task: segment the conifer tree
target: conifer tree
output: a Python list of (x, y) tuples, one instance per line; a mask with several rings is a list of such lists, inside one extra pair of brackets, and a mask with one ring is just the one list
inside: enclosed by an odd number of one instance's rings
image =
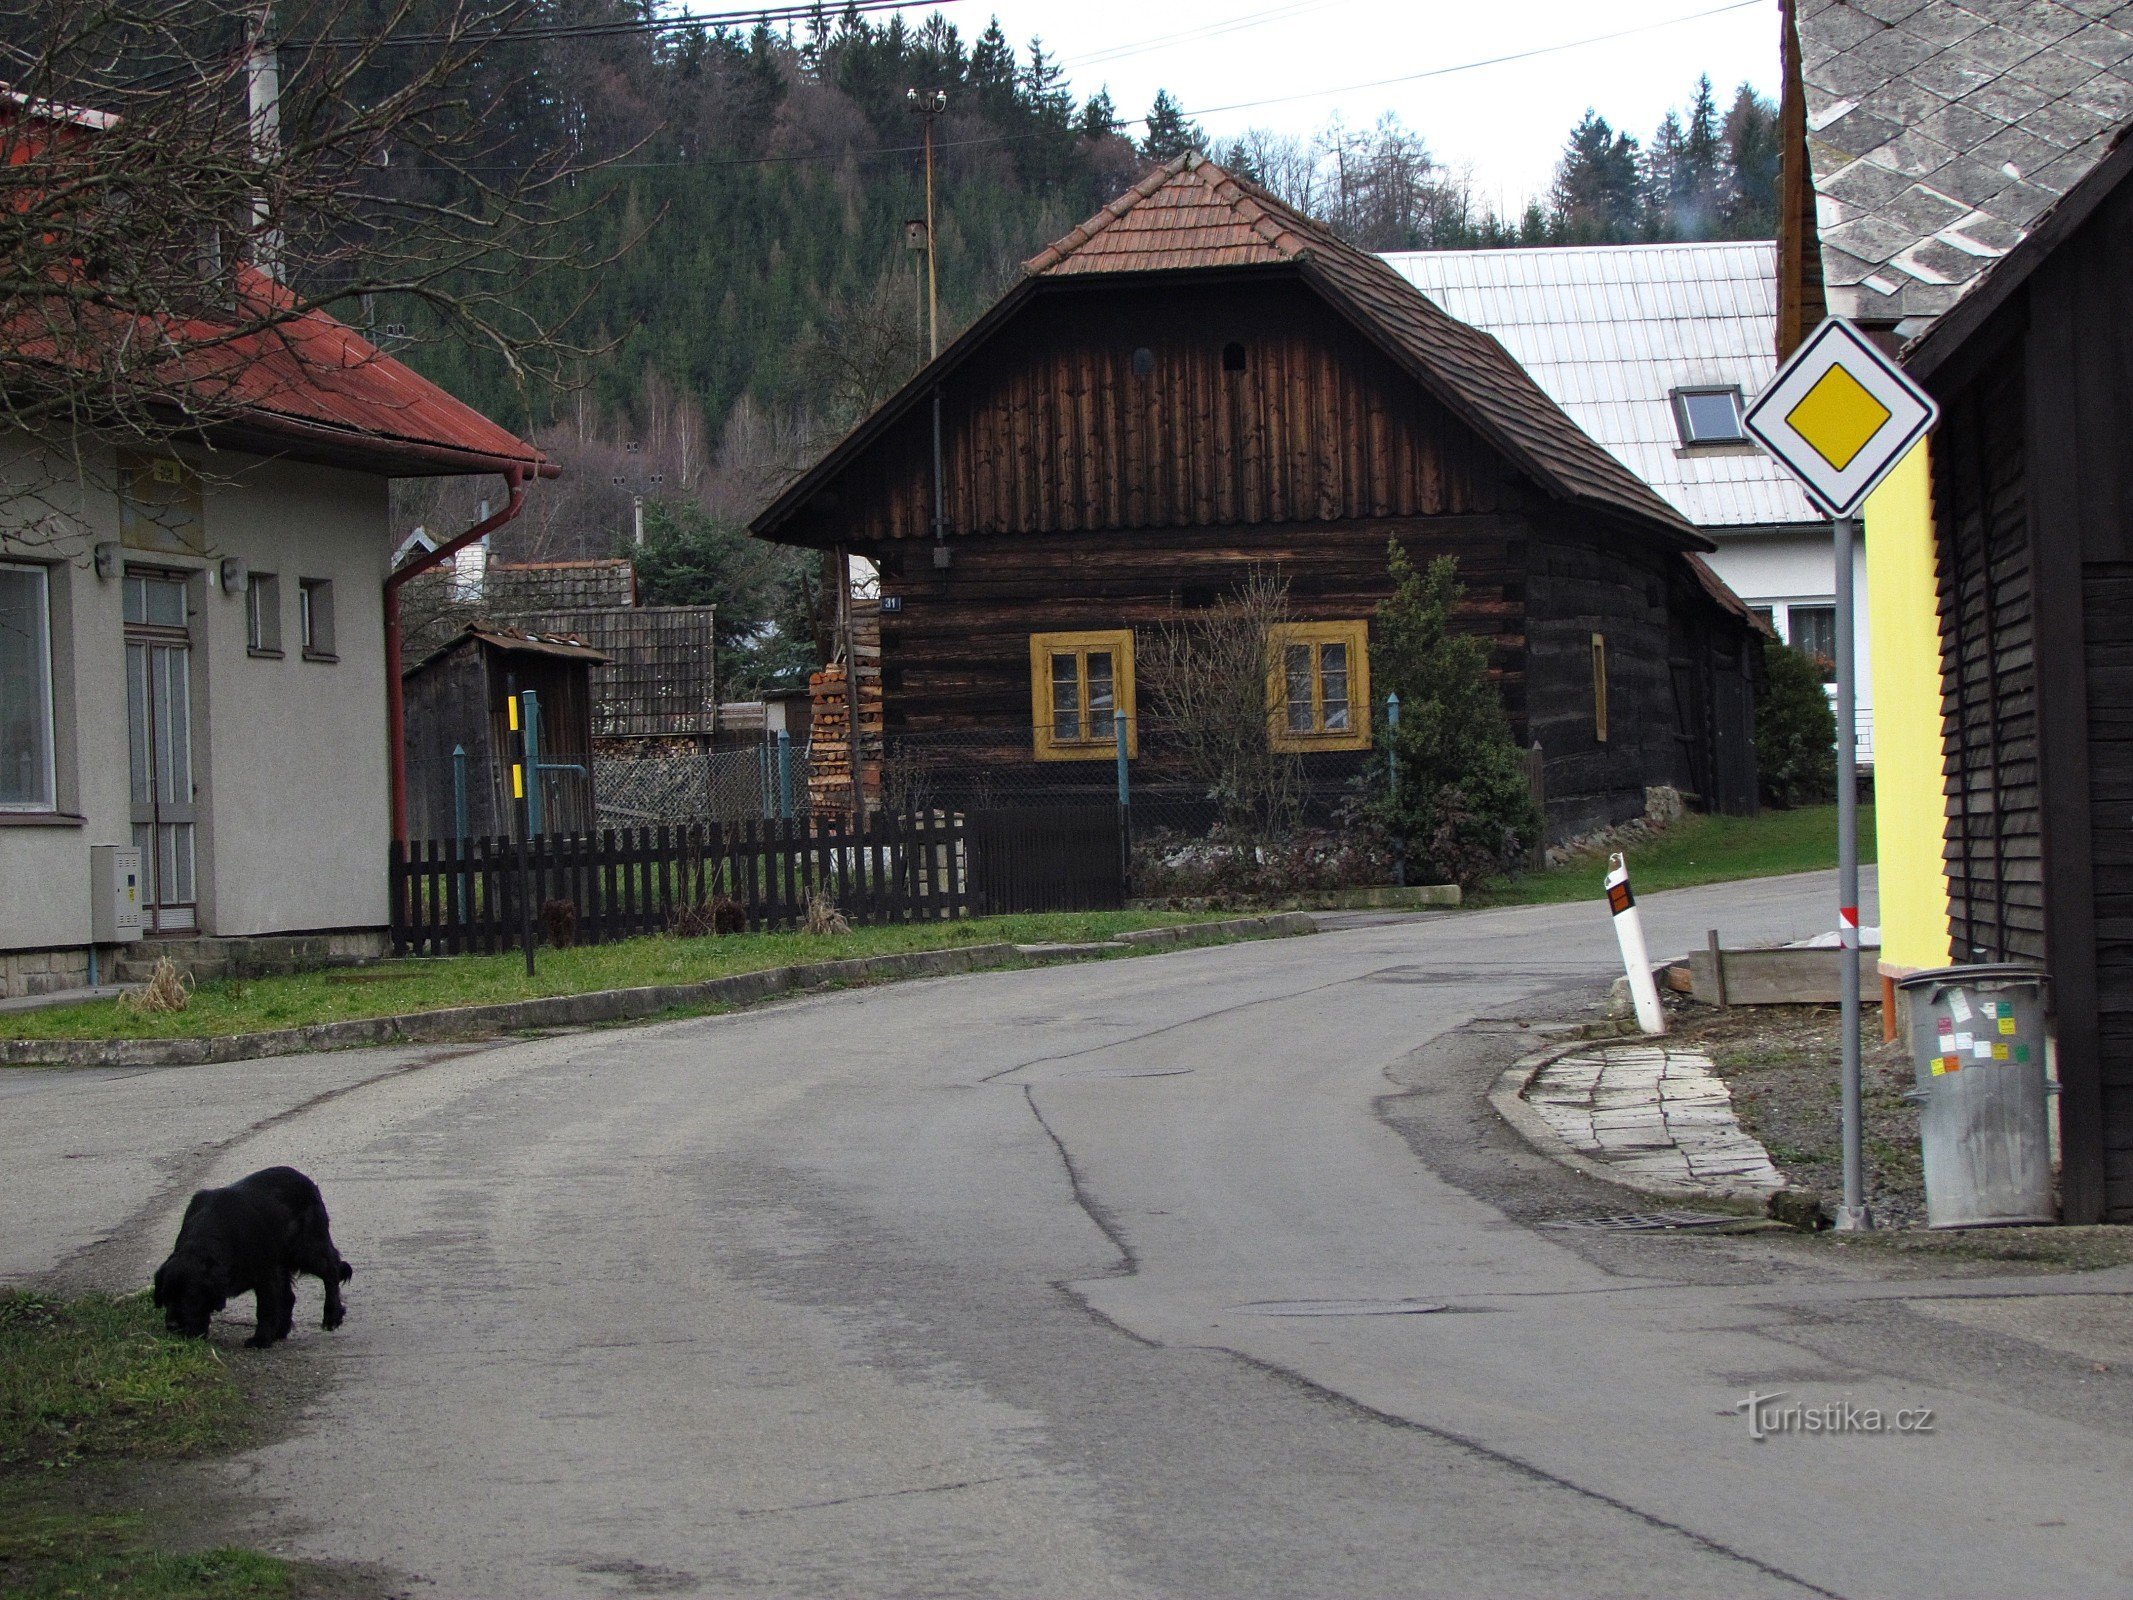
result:
[(1381, 698), (1374, 710), (1374, 747), (1397, 757), (1372, 808), (1376, 819), (1404, 849), (1411, 881), (1475, 884), (1515, 866), (1542, 826), (1525, 773), (1524, 757), (1512, 737), (1498, 691), (1488, 678), (1486, 643), (1452, 626), (1462, 593), (1454, 557), (1440, 557), (1418, 571), (1395, 539), (1387, 550), (1393, 593), (1379, 605), (1370, 647), (1372, 695), (1399, 695), (1399, 725), (1389, 726)]
[(1595, 110), (1589, 109), (1573, 131), (1558, 168), (1553, 195), (1554, 220), (1563, 240), (1580, 243), (1627, 242), (1639, 236), (1638, 145), (1634, 137), (1616, 132)]
[(1141, 149), (1149, 160), (1167, 162), (1189, 151), (1204, 148), (1207, 140), (1204, 131), (1187, 117), (1167, 89), (1160, 89), (1146, 119), (1146, 129)]
[(1118, 120), (1114, 102), (1106, 87), (1100, 89), (1087, 100), (1080, 115), (1079, 129), (1082, 139), (1097, 140), (1115, 133), (1118, 128)]

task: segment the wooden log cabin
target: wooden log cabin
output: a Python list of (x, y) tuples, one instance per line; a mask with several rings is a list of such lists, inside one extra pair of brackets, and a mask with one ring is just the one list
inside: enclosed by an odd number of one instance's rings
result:
[(1160, 169), (1032, 260), (1008, 294), (757, 517), (756, 536), (872, 562), (881, 583), (880, 653), (887, 737), (959, 734), (994, 764), (1046, 764), (1055, 784), (1101, 790), (1113, 759), (1105, 697), (1135, 717), (1134, 639), (1216, 602), (1261, 567), (1285, 580), (1313, 705), (1273, 720), (1318, 767), (1338, 773), (1366, 758), (1367, 627), (1388, 586), (1387, 543), (1397, 538), (1417, 563), (1452, 554), (1467, 592), (1459, 623), (1491, 640), (1491, 666), (1518, 738), (1543, 749), (1549, 833), (1558, 839), (1642, 813), (1648, 786), (1671, 785), (1728, 812), (1755, 807), (1752, 712), (1761, 641), (1754, 620), (1696, 555), (1713, 547), (1551, 402), (1494, 339), (1447, 316), (1392, 270), (1216, 164), (1191, 154)]
[(1906, 366), (1943, 405), (1931, 459), (1939, 632), (1944, 816), (1914, 822), (1941, 826), (1953, 960), (2036, 964), (2049, 972), (2060, 1085), (2062, 1219), (2133, 1221), (2133, 458), (2125, 444), (2133, 425), (2133, 181), (2133, 138), (2118, 144), (1906, 352)]

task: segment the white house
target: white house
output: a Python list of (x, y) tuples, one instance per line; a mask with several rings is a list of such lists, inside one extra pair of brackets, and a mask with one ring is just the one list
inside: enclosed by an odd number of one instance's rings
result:
[[(1390, 253), (1384, 259), (1451, 315), (1492, 333), (1575, 421), (1720, 546), (1707, 560), (1731, 588), (1794, 646), (1825, 657), (1834, 654), (1835, 582), (1829, 525), (1784, 471), (1744, 434), (1740, 416), (1776, 370), (1776, 246), (1754, 241)], [(1854, 568), (1861, 763), (1872, 762), (1872, 698), (1863, 548)]]
[[(0, 997), (77, 987), (92, 971), (92, 847), (139, 846), (143, 917), (150, 940), (322, 935), (305, 949), (374, 950), (388, 919), (388, 851), (392, 822), (385, 600), (389, 547), (387, 481), (396, 476), (501, 473), (514, 485), (546, 470), (538, 452), (330, 319), (312, 315), (245, 350), (236, 378), (245, 403), (197, 445), (138, 453), (104, 441), (0, 439), (0, 480), (14, 497), (0, 507)], [(95, 951), (106, 974), (118, 949)]]

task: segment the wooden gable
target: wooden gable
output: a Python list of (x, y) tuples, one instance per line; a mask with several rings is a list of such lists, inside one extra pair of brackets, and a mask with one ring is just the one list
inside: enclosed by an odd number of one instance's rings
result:
[[(1508, 463), (1295, 276), (1284, 272), (1225, 281), (1103, 282), (1033, 294), (969, 361), (940, 380), (945, 530), (951, 536), (1473, 514), (1524, 502), (1528, 493)], [(932, 417), (916, 405), (823, 486), (804, 513), (809, 534), (859, 545), (932, 536)]]

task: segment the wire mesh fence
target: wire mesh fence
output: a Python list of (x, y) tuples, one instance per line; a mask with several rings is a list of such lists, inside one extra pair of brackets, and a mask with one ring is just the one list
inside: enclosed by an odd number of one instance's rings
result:
[[(934, 808), (950, 811), (1119, 808), (1130, 838), (1132, 893), (1148, 898), (1250, 896), (1393, 883), (1400, 867), (1391, 845), (1367, 818), (1367, 801), (1382, 769), (1369, 750), (1282, 750), (1238, 740), (1226, 751), (1159, 719), (1146, 717), (1105, 724), (1098, 738), (1062, 750), (1059, 741), (1040, 741), (1031, 726), (886, 735), (882, 758), (882, 802), (893, 809)], [(1117, 734), (1125, 730), (1123, 763)]]
[(605, 829), (761, 818), (788, 818), (808, 815), (808, 753), (802, 746), (768, 741), (750, 747), (714, 749), (653, 745), (634, 752), (596, 754), (592, 766), (598, 826)]

